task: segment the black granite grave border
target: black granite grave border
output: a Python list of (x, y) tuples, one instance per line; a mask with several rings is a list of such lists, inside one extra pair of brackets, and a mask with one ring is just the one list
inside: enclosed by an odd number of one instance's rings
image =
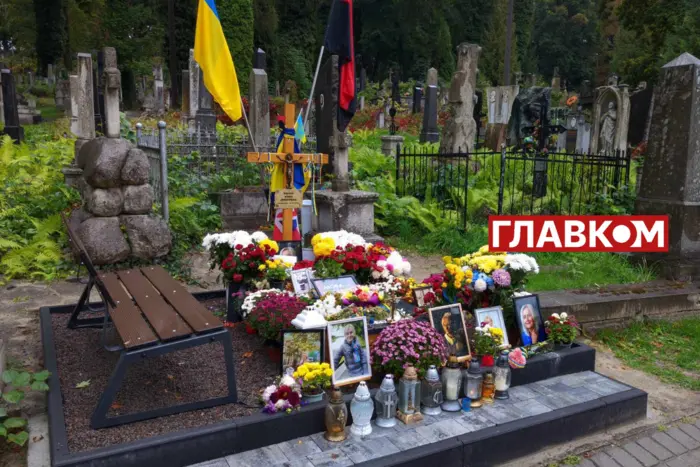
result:
[[(48, 401), (49, 427), (52, 467), (114, 467), (146, 465), (150, 467), (173, 467), (190, 465), (324, 431), (324, 419), (325, 401), (312, 404), (293, 414), (257, 414), (206, 426), (160, 435), (129, 443), (76, 453), (69, 452), (51, 321), (51, 313), (71, 313), (73, 305), (42, 307), (40, 311), (42, 340), (46, 367), (50, 371)], [(524, 384), (556, 376), (594, 369), (595, 350), (582, 344), (553, 355), (549, 354), (536, 356), (529, 360), (526, 369), (513, 372), (513, 386)], [(441, 459), (444, 465), (460, 465), (456, 460), (462, 458), (462, 448), (447, 440), (391, 456), (377, 465), (416, 465), (428, 460)], [(613, 396), (609, 396), (611, 404), (616, 403), (619, 407), (618, 411), (607, 415), (608, 424), (625, 418), (625, 408), (636, 409), (636, 405), (623, 398), (618, 400)], [(225, 296), (224, 290), (193, 293), (199, 301)], [(532, 370), (533, 376), (515, 376)], [(353, 395), (345, 395), (345, 400), (348, 405)]]

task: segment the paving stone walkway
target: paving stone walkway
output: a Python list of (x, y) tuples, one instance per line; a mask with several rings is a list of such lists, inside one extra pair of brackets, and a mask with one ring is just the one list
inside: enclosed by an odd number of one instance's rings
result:
[(681, 423), (664, 431), (658, 431), (644, 436), (620, 446), (609, 446), (596, 453), (589, 459), (584, 459), (576, 466), (584, 467), (700, 467), (700, 419), (692, 423)]
[(198, 464), (190, 467), (330, 467), (349, 466), (461, 435), (467, 433), (533, 416), (629, 390), (629, 386), (619, 383), (594, 372), (587, 371), (553, 378), (510, 389), (510, 399), (493, 403), (466, 413), (459, 412), (451, 413), (444, 412), (438, 416), (424, 416), (424, 420), (416, 424), (406, 425), (399, 421), (394, 428), (380, 428), (373, 423), (373, 433), (360, 439), (348, 434), (348, 439), (339, 443), (328, 442), (320, 433)]

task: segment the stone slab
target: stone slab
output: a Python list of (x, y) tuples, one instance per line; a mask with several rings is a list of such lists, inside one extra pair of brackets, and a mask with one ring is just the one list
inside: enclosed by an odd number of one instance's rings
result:
[(322, 451), (310, 436), (299, 438), (278, 444), (287, 457), (290, 459), (305, 457), (313, 454), (323, 452)]
[(224, 459), (216, 459), (216, 460), (204, 462), (202, 463), (196, 464), (189, 467), (230, 467), (230, 464)]
[(383, 439), (363, 440), (355, 440), (342, 446), (340, 449), (349, 459), (355, 463), (364, 462), (375, 458), (388, 456), (399, 452), (399, 448), (394, 445), (388, 437)]
[(662, 432), (658, 432), (651, 435), (652, 439), (660, 444), (676, 455), (680, 455), (687, 451), (687, 448), (686, 448), (674, 439), (667, 434)]
[(691, 437), (679, 428), (677, 427), (671, 427), (666, 433), (675, 440), (689, 450), (692, 450), (700, 447), (700, 442)]
[(684, 432), (693, 438), (697, 441), (700, 441), (700, 429), (693, 425), (689, 424), (683, 424), (678, 427)]
[(27, 444), (27, 467), (45, 467), (51, 465), (48, 414), (40, 414), (32, 416), (28, 420), (28, 426), (29, 440)]
[(289, 461), (289, 460), (279, 445), (272, 445), (257, 449), (240, 453), (235, 455), (226, 457), (226, 461), (231, 465), (234, 465), (238, 467), (250, 467), (271, 466), (281, 465)]
[(651, 467), (658, 462), (657, 458), (650, 453), (635, 442), (630, 442), (623, 446), (623, 449), (632, 456), (645, 467)]
[(614, 446), (607, 449), (606, 453), (610, 456), (619, 464), (623, 467), (644, 467), (641, 463), (627, 452), (619, 447)]
[(308, 461), (315, 467), (344, 467), (354, 465), (353, 461), (339, 449), (334, 449), (332, 450), (326, 451), (308, 456)]
[(610, 456), (603, 452), (600, 452), (591, 457), (591, 461), (598, 467), (619, 467), (621, 466), (610, 457)]
[(637, 444), (644, 449), (650, 453), (656, 458), (660, 460), (665, 460), (671, 458), (673, 455), (673, 453), (650, 437), (645, 437), (637, 440)]
[(469, 431), (467, 427), (454, 420), (447, 420), (429, 425), (416, 428), (416, 432), (422, 437), (432, 443), (463, 434)]
[(665, 465), (667, 467), (681, 467), (700, 466), (700, 449), (698, 449), (684, 454), (674, 459), (669, 460)]
[(430, 441), (418, 433), (417, 428), (406, 430), (401, 432), (399, 436), (394, 437), (392, 442), (395, 446), (401, 450), (407, 450), (421, 446), (430, 443)]

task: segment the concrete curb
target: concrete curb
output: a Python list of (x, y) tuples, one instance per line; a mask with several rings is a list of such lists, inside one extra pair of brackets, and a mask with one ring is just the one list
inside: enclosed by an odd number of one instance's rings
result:
[(49, 433), (48, 414), (40, 414), (29, 418), (28, 423), (28, 431), (29, 435), (27, 459), (27, 467), (47, 467), (51, 466)]

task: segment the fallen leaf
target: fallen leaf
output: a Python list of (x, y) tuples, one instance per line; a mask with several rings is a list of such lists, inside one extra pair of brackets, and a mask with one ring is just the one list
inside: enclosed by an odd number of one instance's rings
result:
[(123, 407), (122, 405), (116, 402), (110, 406), (110, 407), (115, 410), (117, 410)]
[(244, 358), (248, 358), (252, 356), (253, 354), (252, 350), (247, 352), (246, 351), (243, 355)]
[(181, 400), (184, 398), (181, 395), (177, 394), (175, 396), (176, 401), (177, 400)]
[(338, 459), (336, 458), (340, 457), (340, 455), (335, 453), (334, 453), (329, 456), (333, 459)]
[(167, 377), (168, 379), (173, 380), (174, 378), (174, 376), (172, 375), (167, 375)]
[(91, 383), (91, 380), (88, 380), (80, 382), (74, 387), (80, 389), (88, 387)]
[(40, 441), (44, 439), (43, 435), (39, 435), (32, 438), (32, 441), (35, 443)]

